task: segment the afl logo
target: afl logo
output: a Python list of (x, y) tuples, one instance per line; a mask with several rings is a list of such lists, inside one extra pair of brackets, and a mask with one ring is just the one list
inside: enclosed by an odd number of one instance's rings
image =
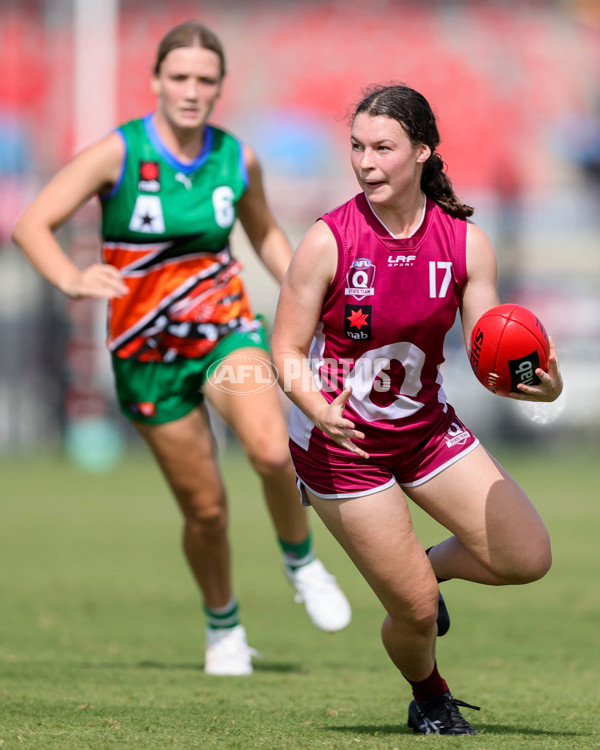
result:
[(373, 285), (376, 267), (368, 258), (359, 258), (353, 261), (351, 268), (347, 275), (348, 286), (345, 290), (345, 295), (354, 297), (355, 299), (360, 300), (373, 295), (374, 291)]

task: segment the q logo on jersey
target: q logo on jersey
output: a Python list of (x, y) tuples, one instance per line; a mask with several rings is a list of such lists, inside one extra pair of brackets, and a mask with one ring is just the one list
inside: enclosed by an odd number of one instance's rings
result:
[(345, 290), (345, 295), (352, 296), (359, 301), (374, 294), (374, 290), (373, 285), (376, 267), (368, 258), (358, 258), (353, 262), (350, 270), (347, 275), (348, 286)]

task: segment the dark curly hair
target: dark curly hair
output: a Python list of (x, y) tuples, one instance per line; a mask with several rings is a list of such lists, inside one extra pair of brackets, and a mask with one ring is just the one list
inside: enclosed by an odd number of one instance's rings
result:
[(396, 120), (407, 134), (414, 145), (425, 144), (431, 149), (431, 157), (424, 163), (421, 179), (421, 188), (425, 194), (439, 205), (443, 211), (453, 217), (465, 219), (474, 213), (474, 209), (460, 201), (454, 192), (451, 181), (446, 172), (446, 166), (436, 149), (441, 141), (435, 116), (428, 101), (418, 91), (401, 84), (392, 85), (376, 85), (363, 92), (363, 98), (356, 107), (352, 116), (352, 121), (359, 113), (366, 113), (373, 116), (384, 116)]

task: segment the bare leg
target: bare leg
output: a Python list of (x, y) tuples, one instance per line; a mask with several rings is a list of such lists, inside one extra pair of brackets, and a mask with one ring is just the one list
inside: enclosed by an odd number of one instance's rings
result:
[[(245, 452), (261, 479), (266, 503), (276, 531), (280, 539), (293, 544), (302, 542), (307, 538), (309, 531), (306, 509), (300, 503), (295, 474), (288, 450), (288, 432), (277, 386), (259, 392), (250, 373), (243, 382), (228, 388), (236, 388), (235, 392), (218, 390), (209, 380), (204, 387), (205, 394), (219, 414), (237, 435)], [(261, 358), (266, 364), (270, 363), (267, 353), (257, 348), (235, 350), (234, 357)]]
[(373, 495), (346, 500), (324, 500), (307, 491), (313, 507), (333, 535), (345, 550), (388, 612), (382, 627), (382, 641), (395, 666), (411, 681), (425, 680), (434, 670), (435, 656), (438, 586), (429, 561), (414, 531), (405, 497), (398, 485)]
[[(265, 500), (283, 552), (285, 574), (296, 591), (295, 601), (303, 604), (310, 619), (315, 626), (327, 632), (336, 632), (347, 626), (351, 619), (351, 607), (336, 581), (314, 554), (309, 534), (307, 511), (301, 504), (288, 446), (288, 434), (279, 392), (275, 384), (267, 390), (256, 388), (257, 383), (245, 376), (234, 392), (223, 392), (210, 382), (205, 385), (204, 391), (216, 409), (238, 436), (244, 450), (262, 481)], [(252, 348), (235, 351), (231, 364), (243, 362), (246, 355), (250, 365), (260, 357), (265, 367), (270, 369), (270, 361), (263, 350)]]
[(212, 609), (224, 608), (231, 600), (232, 594), (230, 566), (230, 549), (227, 534), (227, 508), (225, 491), (216, 462), (214, 444), (205, 408), (199, 407), (181, 419), (158, 425), (151, 425), (134, 422), (134, 426), (151, 448), (178, 502), (184, 518), (183, 542), (185, 554), (196, 581), (202, 592), (205, 604)]
[(430, 553), (431, 563), (437, 576), (441, 578), (458, 578), (491, 585), (521, 584), (540, 579), (552, 565), (549, 536), (541, 518), (522, 489), (481, 446), (423, 485), (404, 489), (420, 507), (455, 535), (433, 547)]

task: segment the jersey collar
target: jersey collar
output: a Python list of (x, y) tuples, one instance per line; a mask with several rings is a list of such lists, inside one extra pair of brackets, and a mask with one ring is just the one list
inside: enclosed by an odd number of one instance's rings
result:
[(205, 125), (204, 142), (202, 150), (196, 158), (190, 163), (184, 163), (178, 160), (167, 148), (160, 137), (156, 129), (152, 112), (143, 119), (145, 130), (150, 141), (158, 153), (163, 159), (177, 170), (185, 174), (189, 174), (202, 166), (208, 158), (212, 149), (214, 132), (210, 125)]

